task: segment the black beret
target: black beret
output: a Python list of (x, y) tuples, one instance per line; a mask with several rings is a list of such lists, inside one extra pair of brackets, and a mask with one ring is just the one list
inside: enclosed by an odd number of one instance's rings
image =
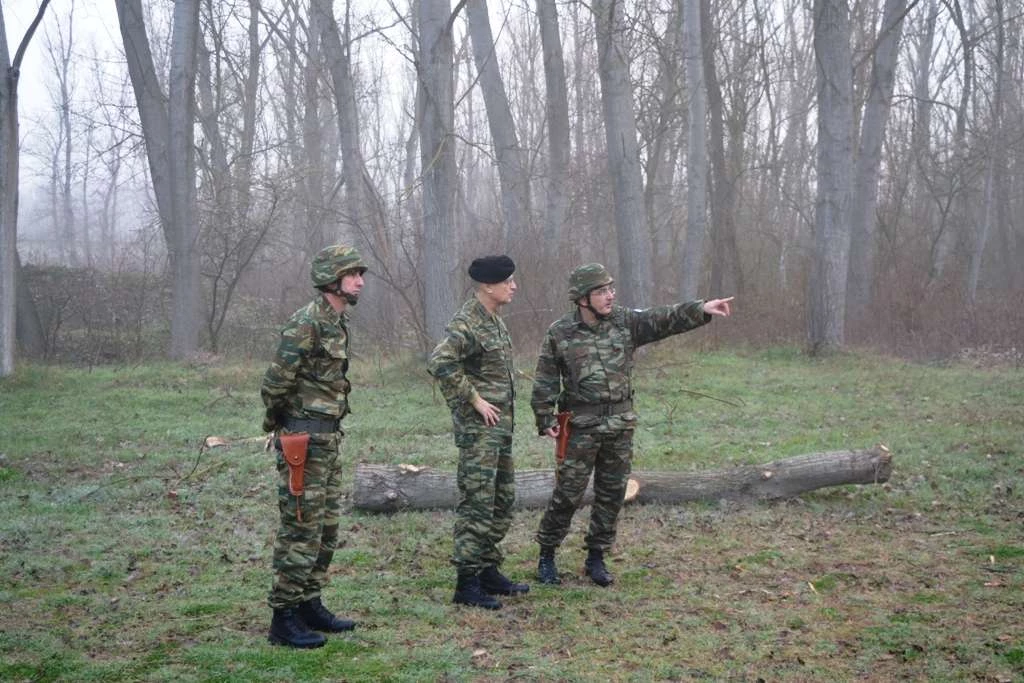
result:
[(506, 255), (481, 257), (474, 259), (468, 270), (469, 276), (476, 282), (487, 284), (493, 284), (502, 282), (509, 278), (515, 271), (515, 263)]

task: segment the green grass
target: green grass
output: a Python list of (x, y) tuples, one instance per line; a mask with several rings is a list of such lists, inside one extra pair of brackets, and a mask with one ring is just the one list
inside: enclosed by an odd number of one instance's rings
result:
[[(618, 582), (605, 590), (579, 577), (588, 509), (581, 511), (557, 560), (572, 576), (560, 587), (539, 586), (496, 613), (452, 607), (451, 511), (372, 515), (350, 510), (324, 601), (362, 625), (313, 652), (293, 652), (267, 645), (269, 561), (276, 521), (272, 459), (257, 443), (205, 450), (199, 447), (210, 434), (236, 440), (258, 436), (260, 365), (170, 364), (84, 369), (24, 365), (0, 387), (0, 680), (25, 681), (408, 681), (919, 680), (1024, 680), (1024, 370), (921, 365), (858, 353), (811, 361), (792, 349), (691, 354), (671, 339), (640, 358), (636, 374), (640, 419), (634, 469), (706, 470), (824, 451), (887, 445), (894, 454), (893, 476), (885, 485), (823, 489), (775, 503), (625, 507), (611, 564)], [(343, 447), (348, 487), (356, 462), (410, 463), (455, 470), (449, 413), (419, 363), (404, 362), (355, 364), (353, 406)], [(504, 544), (507, 574), (532, 581), (537, 556), (533, 537), (540, 512), (520, 511)], [(518, 385), (516, 460), (522, 469), (551, 467), (551, 442), (534, 435), (526, 376)]]

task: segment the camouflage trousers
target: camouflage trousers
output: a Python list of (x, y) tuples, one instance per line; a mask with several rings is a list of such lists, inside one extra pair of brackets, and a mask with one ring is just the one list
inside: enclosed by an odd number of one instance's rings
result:
[(339, 453), (340, 434), (326, 435), (311, 435), (304, 472), (304, 491), (301, 497), (292, 496), (288, 487), (288, 467), (280, 451), (276, 452), (278, 480), (278, 503), (280, 519), (273, 555), (275, 580), (268, 599), (269, 606), (273, 609), (290, 607), (319, 596), (328, 579), (328, 569), (338, 542), (342, 494), (341, 487), (342, 468)]
[(488, 566), (501, 564), (503, 556), (497, 545), (506, 535), (511, 525), (515, 491), (514, 468), (511, 451), (512, 437), (511, 416), (503, 416), (498, 425), (476, 433), (461, 433), (455, 437), (460, 450), (457, 480), (459, 495), (454, 526), (454, 548), (452, 562), (459, 571), (476, 572)]
[(559, 546), (568, 533), (573, 516), (583, 500), (591, 473), (594, 472), (594, 500), (591, 510), (589, 528), (584, 540), (586, 547), (606, 551), (610, 550), (616, 537), (617, 519), (622, 506), (631, 465), (633, 429), (608, 432), (577, 430), (571, 432), (565, 458), (557, 467), (555, 488), (540, 523), (536, 539), (541, 546)]

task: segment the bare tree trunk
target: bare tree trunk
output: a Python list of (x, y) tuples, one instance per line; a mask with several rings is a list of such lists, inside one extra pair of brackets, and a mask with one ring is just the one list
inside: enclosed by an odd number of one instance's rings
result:
[(3, 72), (0, 76), (0, 377), (10, 376), (15, 370), (17, 282), (16, 274), (18, 193), (19, 185), (19, 124), (17, 98), (18, 72), (12, 68), (7, 42), (3, 8), (0, 6), (0, 68)]
[(549, 159), (547, 186), (547, 206), (544, 224), (544, 239), (547, 244), (561, 245), (563, 226), (568, 205), (567, 183), (570, 160), (570, 132), (567, 87), (556, 0), (536, 0), (544, 60), (544, 68), (546, 91), (545, 111), (547, 116)]
[(861, 122), (861, 131), (855, 172), (851, 213), (851, 240), (846, 299), (846, 327), (863, 322), (870, 302), (875, 270), (875, 255), (876, 211), (878, 195), (878, 179), (884, 136), (894, 89), (896, 62), (908, 0), (886, 0), (879, 34), (873, 56), (871, 79), (864, 113)]
[(996, 44), (992, 67), (995, 72), (995, 80), (988, 135), (988, 146), (985, 170), (982, 216), (973, 236), (967, 273), (966, 296), (968, 309), (973, 310), (977, 302), (977, 293), (983, 257), (996, 213), (996, 186), (999, 181), (999, 177), (1004, 171), (1004, 137), (1002, 133), (1003, 107), (1006, 85), (1005, 48), (1006, 44), (1003, 0), (994, 0), (996, 15), (994, 26)]
[(686, 237), (681, 264), (679, 296), (684, 300), (697, 299), (703, 276), (704, 244), (707, 227), (707, 94), (704, 76), (704, 42), (702, 38), (701, 0), (680, 0), (682, 7), (680, 18), (682, 24), (688, 98), (687, 207)]
[(64, 135), (63, 164), (61, 183), (61, 207), (63, 231), (70, 257), (70, 263), (74, 268), (79, 265), (78, 249), (72, 195), (73, 169), (72, 165), (73, 137), (71, 121), (72, 105), (70, 87), (70, 51), (73, 46), (73, 33), (69, 21), (68, 43), (61, 57), (63, 62), (60, 66), (61, 126)]
[(333, 13), (331, 0), (313, 0), (311, 10), (312, 30), (318, 33), (332, 83), (342, 163), (342, 176), (340, 181), (344, 192), (345, 200), (342, 212), (342, 234), (336, 236), (346, 242), (361, 241), (361, 236), (373, 235), (365, 184), (366, 168), (359, 142), (360, 127), (347, 44), (342, 39), (341, 30)]
[(171, 358), (186, 358), (198, 349), (200, 322), (199, 257), (197, 246), (198, 230), (195, 205), (194, 121), (195, 115), (195, 78), (198, 35), (199, 0), (179, 0), (174, 6), (169, 94), (165, 97), (158, 81), (147, 34), (140, 0), (115, 0), (129, 72), (132, 81), (144, 134), (151, 178), (173, 272), (173, 299), (170, 352)]
[(81, 164), (80, 181), (81, 212), (82, 218), (80, 236), (82, 253), (86, 267), (91, 268), (95, 266), (90, 225), (90, 198), (92, 194), (90, 183), (93, 172), (92, 168), (93, 160), (93, 137), (95, 133), (95, 124), (88, 122), (85, 129), (85, 138), (82, 150), (83, 159)]
[(498, 67), (495, 45), (490, 26), (490, 19), (486, 0), (469, 0), (466, 6), (468, 25), (478, 82), (482, 92), (491, 136), (495, 151), (502, 202), (504, 243), (509, 246), (527, 237), (530, 223), (529, 165), (526, 155), (520, 145), (519, 138), (501, 73)]
[(174, 9), (169, 86), (169, 106), (168, 111), (169, 133), (168, 159), (170, 170), (170, 192), (175, 230), (175, 237), (170, 254), (174, 272), (170, 356), (179, 360), (193, 355), (198, 350), (200, 323), (200, 275), (198, 241), (199, 233), (195, 200), (195, 164), (194, 153), (195, 87), (199, 16), (199, 0), (176, 0)]
[(809, 173), (811, 166), (806, 160), (812, 155), (812, 145), (808, 137), (808, 118), (813, 106), (814, 90), (805, 86), (813, 77), (815, 67), (813, 51), (810, 47), (812, 40), (804, 31), (801, 21), (797, 21), (796, 2), (786, 16), (787, 36), (792, 47), (799, 45), (800, 49), (790, 48), (791, 55), (783, 78), (789, 83), (785, 98), (789, 105), (786, 115), (785, 133), (780, 148), (781, 167), (776, 182), (785, 200), (785, 209), (780, 220), (779, 251), (777, 266), (779, 292), (789, 293), (791, 264), (799, 261), (790, 255), (803, 251), (804, 227), (812, 225)]
[[(700, 472), (636, 471), (631, 473), (626, 502), (672, 504), (702, 501), (714, 502), (727, 500), (748, 502), (789, 498), (823, 487), (857, 484), (876, 484), (888, 481), (892, 467), (891, 453), (883, 445), (872, 449), (812, 453), (763, 464)], [(409, 465), (384, 465), (359, 463), (354, 476), (353, 507), (362, 511), (390, 513), (403, 510), (450, 509), (456, 505), (458, 497), (455, 474), (425, 467)], [(518, 470), (516, 474), (516, 507), (528, 509), (542, 508), (548, 503), (555, 483), (555, 473), (551, 470)], [(593, 489), (589, 486), (582, 503), (593, 503)]]
[(425, 292), (424, 310), (427, 333), (433, 341), (441, 338), (448, 319), (454, 311), (456, 301), (453, 292), (455, 264), (452, 237), (454, 233), (456, 190), (454, 122), (454, 65), (452, 29), (449, 0), (419, 0), (419, 14), (418, 84), (422, 109), (419, 114), (421, 174), (423, 185), (423, 241), (421, 261)]
[(704, 75), (710, 121), (709, 125), (711, 180), (711, 225), (712, 257), (710, 291), (724, 294), (729, 244), (735, 231), (734, 221), (735, 187), (734, 179), (730, 175), (726, 152), (726, 141), (724, 100), (714, 58), (717, 33), (712, 24), (709, 0), (701, 0), (702, 41)]
[[(304, 195), (304, 218), (305, 246), (309, 256), (317, 250), (333, 240), (326, 232), (330, 224), (328, 207), (333, 196), (328, 180), (328, 169), (333, 169), (335, 160), (328, 147), (321, 112), (319, 81), (321, 77), (320, 59), (322, 52), (322, 37), (318, 31), (309, 31), (307, 37), (306, 63), (300, 66), (303, 72), (301, 83), (303, 101), (301, 135), (302, 145), (295, 149), (295, 157), (305, 172), (300, 180)], [(292, 34), (290, 38), (295, 41), (291, 47), (298, 51), (301, 35)]]
[(148, 167), (164, 237), (169, 250), (174, 241), (175, 229), (172, 218), (168, 161), (169, 130), (167, 97), (162, 90), (153, 60), (140, 0), (116, 0), (120, 30), (125, 47), (126, 62), (132, 83), (146, 145)]
[(849, 10), (846, 0), (814, 0), (815, 52), (817, 56), (818, 127), (817, 192), (813, 261), (809, 285), (808, 341), (811, 352), (816, 354), (838, 349), (844, 345), (844, 317), (846, 281), (848, 270), (853, 153), (852, 144), (852, 62), (850, 44)]
[(621, 298), (625, 304), (642, 308), (650, 305), (652, 284), (650, 240), (646, 230), (640, 162), (626, 39), (623, 3), (619, 0), (595, 0), (593, 6), (597, 43), (602, 105), (606, 138), (609, 173), (611, 177), (619, 258), (620, 281), (625, 291)]
[(256, 135), (258, 91), (260, 83), (262, 56), (259, 28), (259, 0), (249, 0), (249, 19), (247, 27), (248, 49), (248, 59), (243, 92), (244, 99), (241, 136), (238, 163), (238, 177), (245, 180), (238, 189), (238, 213), (243, 219), (248, 217), (251, 207), (253, 156)]
[[(929, 158), (933, 101), (930, 92), (934, 44), (939, 7), (939, 0), (928, 0), (927, 10), (921, 26), (917, 30), (913, 78), (914, 114), (911, 127), (910, 152), (912, 171), (909, 181), (909, 192), (915, 219), (929, 227), (931, 223), (931, 199), (928, 195), (930, 164)], [(938, 238), (931, 240), (929, 272), (926, 288), (941, 276), (945, 269), (948, 253), (940, 224)]]
[[(387, 219), (380, 194), (370, 177), (360, 143), (362, 127), (358, 114), (358, 106), (352, 72), (347, 24), (344, 34), (333, 13), (329, 0), (313, 0), (312, 15), (319, 25), (324, 54), (332, 81), (342, 159), (342, 180), (346, 198), (342, 218), (343, 225), (347, 228), (341, 238), (357, 243), (372, 260), (371, 272), (380, 277), (385, 273), (392, 261), (393, 246), (387, 230)], [(399, 302), (393, 291), (385, 290), (374, 295), (380, 303), (379, 311), (395, 311)]]
[(970, 29), (959, 0), (943, 3), (949, 9), (951, 18), (958, 31), (962, 53), (962, 81), (959, 101), (956, 108), (953, 138), (951, 142), (951, 167), (946, 175), (949, 179), (946, 195), (939, 200), (945, 204), (940, 232), (936, 241), (935, 250), (940, 262), (946, 262), (957, 244), (958, 232), (966, 235), (972, 222), (972, 208), (970, 204), (970, 173), (968, 167), (969, 150), (967, 133), (971, 102), (975, 95), (975, 54), (977, 40)]
[(3, 8), (0, 4), (0, 115), (0, 377), (12, 375), (15, 369), (15, 349), (17, 334), (16, 314), (18, 297), (17, 221), (19, 182), (19, 160), (20, 148), (18, 102), (17, 94), (19, 74), (25, 51), (46, 10), (49, 0), (42, 0), (35, 16), (17, 49), (12, 62), (8, 48)]

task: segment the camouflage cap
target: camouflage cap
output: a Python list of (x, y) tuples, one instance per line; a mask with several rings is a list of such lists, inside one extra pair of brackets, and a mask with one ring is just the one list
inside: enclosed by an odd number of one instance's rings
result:
[(321, 250), (314, 256), (311, 266), (311, 279), (315, 287), (325, 286), (334, 282), (350, 271), (357, 270), (362, 273), (368, 269), (357, 249), (344, 245), (332, 245)]
[(614, 283), (613, 279), (605, 267), (599, 263), (590, 263), (579, 266), (572, 271), (569, 280), (569, 293), (571, 300), (575, 301), (581, 297), (586, 296), (590, 291)]

